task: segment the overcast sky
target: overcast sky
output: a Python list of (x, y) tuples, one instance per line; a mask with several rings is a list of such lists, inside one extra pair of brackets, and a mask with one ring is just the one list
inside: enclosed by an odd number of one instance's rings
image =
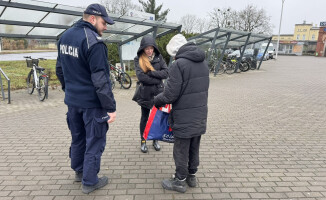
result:
[[(208, 18), (208, 13), (212, 11), (215, 8), (224, 8), (229, 7), (234, 10), (243, 10), (247, 5), (251, 4), (266, 10), (267, 15), (271, 17), (271, 22), (274, 26), (273, 30), (273, 34), (278, 34), (281, 11), (282, 4), (282, 0), (156, 0), (158, 6), (163, 3), (163, 10), (170, 8), (168, 16), (168, 22), (178, 22), (182, 16), (189, 14), (193, 14), (201, 18)], [(311, 23), (319, 25), (321, 21), (326, 21), (326, 16), (325, 12), (326, 6), (326, 0), (285, 0), (283, 11), (281, 34), (293, 34), (294, 30), (294, 25), (303, 23), (304, 19), (307, 23)], [(49, 0), (42, 0), (44, 1), (57, 3), (74, 6), (85, 7), (89, 4), (94, 3), (99, 3), (100, 0)], [(132, 0), (135, 4), (139, 4), (137, 0)]]

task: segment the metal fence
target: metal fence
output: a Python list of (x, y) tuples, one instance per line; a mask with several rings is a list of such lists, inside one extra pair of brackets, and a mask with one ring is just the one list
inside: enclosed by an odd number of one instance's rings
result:
[(5, 95), (2, 81), (1, 74), (4, 76), (8, 83), (8, 104), (12, 103), (11, 102), (10, 91), (10, 79), (8, 77), (0, 67), (0, 73), (1, 71), (0, 77), (1, 91), (3, 100), (5, 100)]

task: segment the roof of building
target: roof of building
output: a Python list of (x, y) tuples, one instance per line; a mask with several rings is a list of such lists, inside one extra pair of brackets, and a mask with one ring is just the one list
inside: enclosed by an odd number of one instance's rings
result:
[(309, 25), (313, 26), (312, 22), (311, 24), (303, 23), (301, 24), (295, 24), (295, 26), (302, 25)]

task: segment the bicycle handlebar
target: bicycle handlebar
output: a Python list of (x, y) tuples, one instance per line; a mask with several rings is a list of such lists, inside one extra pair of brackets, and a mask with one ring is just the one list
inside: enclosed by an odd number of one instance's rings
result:
[(42, 60), (46, 60), (48, 59), (42, 58), (33, 58), (30, 56), (22, 56), (27, 59), (33, 59)]

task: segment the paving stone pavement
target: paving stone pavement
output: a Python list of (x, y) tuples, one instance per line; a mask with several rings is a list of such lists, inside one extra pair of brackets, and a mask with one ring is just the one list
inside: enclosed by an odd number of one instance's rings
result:
[(149, 142), (149, 153), (144, 154), (140, 152), (139, 127), (140, 107), (130, 99), (135, 89), (125, 90), (117, 88), (114, 91), (117, 102), (117, 121), (109, 126), (106, 149), (103, 154), (100, 175), (108, 175), (110, 183), (103, 188), (87, 195), (81, 193), (81, 183), (73, 183), (74, 173), (71, 169), (68, 155), (70, 138), (65, 119), (66, 107), (63, 103), (64, 93), (58, 89), (50, 90), (49, 99), (39, 103), (36, 94), (29, 95), (23, 90), (12, 92), (12, 105), (0, 99), (0, 200), (99, 200), (103, 199), (114, 200), (199, 199), (326, 199), (326, 59), (313, 57), (291, 57), (279, 56), (278, 60), (264, 61), (260, 71), (252, 71), (230, 75), (222, 75), (210, 78), (208, 131), (202, 138), (200, 157), (200, 167), (197, 175), (199, 184), (198, 188), (189, 188), (185, 194), (164, 190), (161, 186), (161, 179), (170, 177), (174, 172), (174, 163), (172, 155), (172, 144), (161, 143), (163, 149), (157, 153)]

